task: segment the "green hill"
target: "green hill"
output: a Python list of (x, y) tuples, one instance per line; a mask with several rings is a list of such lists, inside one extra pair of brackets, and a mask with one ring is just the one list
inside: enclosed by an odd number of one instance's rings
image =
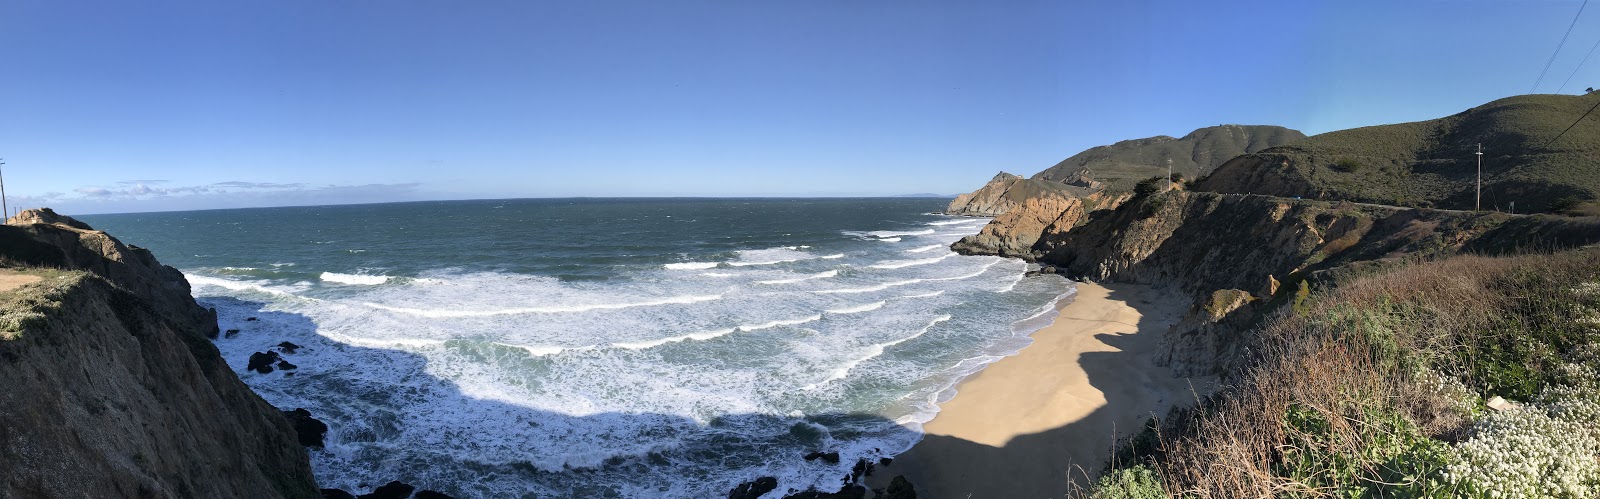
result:
[(1221, 125), (1198, 129), (1181, 138), (1163, 136), (1121, 141), (1111, 145), (1094, 147), (1079, 153), (1035, 175), (1033, 179), (1057, 182), (1078, 183), (1086, 176), (1095, 181), (1106, 183), (1111, 190), (1130, 190), (1139, 180), (1166, 174), (1166, 159), (1173, 160), (1173, 171), (1192, 178), (1210, 173), (1213, 169), (1236, 156), (1290, 143), (1306, 137), (1302, 132), (1277, 126)]
[(1600, 93), (1583, 96), (1555, 95), (1526, 95), (1497, 100), (1452, 116), (1428, 121), (1367, 127), (1332, 132), (1232, 159), (1195, 184), (1192, 189), (1229, 193), (1251, 193), (1359, 201), (1406, 206), (1473, 209), (1477, 143), (1483, 143), (1483, 208), (1508, 210), (1514, 202), (1516, 212), (1549, 211), (1554, 204), (1600, 198), (1600, 113), (1584, 119), (1553, 144), (1549, 142), (1599, 101)]

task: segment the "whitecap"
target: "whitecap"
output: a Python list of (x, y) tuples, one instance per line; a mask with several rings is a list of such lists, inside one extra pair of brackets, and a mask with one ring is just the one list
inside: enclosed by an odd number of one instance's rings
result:
[(795, 278), (772, 280), (757, 281), (758, 284), (787, 284), (801, 282), (808, 280), (835, 277), (839, 271), (835, 270), (829, 270), (823, 272)]
[(938, 316), (927, 325), (914, 334), (903, 338), (887, 342), (875, 344), (866, 349), (867, 355), (849, 361), (832, 371), (828, 377), (822, 381), (804, 386), (803, 390), (813, 390), (821, 385), (844, 378), (848, 375), (850, 371), (864, 362), (883, 354), (887, 348), (920, 337), (928, 332), (939, 323), (950, 320), (952, 316), (946, 314)]
[(896, 269), (914, 266), (933, 264), (955, 255), (954, 253), (948, 253), (938, 257), (914, 260), (893, 260), (883, 262), (869, 266), (869, 268), (880, 269)]
[(393, 279), (391, 276), (371, 275), (346, 274), (330, 272), (323, 272), (320, 276), (321, 281), (350, 285), (377, 285), (384, 284)]
[(900, 242), (902, 239), (899, 237), (885, 237), (887, 238), (882, 238), (877, 240), (884, 242)]
[(846, 255), (842, 254), (831, 254), (833, 255), (829, 255), (818, 257), (821, 259), (837, 259), (842, 258)]
[(934, 234), (936, 230), (932, 229), (923, 229), (925, 230), (909, 231), (876, 231), (868, 232), (867, 234), (874, 237), (883, 238), (890, 238), (902, 236), (914, 236)]
[(716, 262), (683, 262), (681, 263), (671, 263), (663, 265), (665, 268), (671, 270), (703, 270), (717, 267), (720, 263)]
[(886, 305), (886, 301), (879, 301), (877, 302), (871, 303), (853, 307), (848, 307), (840, 309), (828, 309), (824, 312), (836, 314), (850, 314), (870, 311), (879, 309)]
[(975, 221), (971, 219), (960, 219), (956, 220), (949, 220), (929, 222), (925, 225), (936, 226), (955, 225), (960, 224), (974, 223)]
[(568, 313), (628, 308), (677, 304), (690, 304), (722, 299), (722, 295), (684, 295), (642, 302), (622, 303), (606, 303), (545, 307), (532, 307), (492, 310), (424, 309), (397, 307), (374, 303), (363, 303), (363, 305), (377, 309), (431, 318), (484, 317), (506, 315)]
[(932, 245), (911, 249), (905, 250), (905, 252), (910, 253), (918, 253), (930, 251), (946, 247), (945, 245), (939, 244)]

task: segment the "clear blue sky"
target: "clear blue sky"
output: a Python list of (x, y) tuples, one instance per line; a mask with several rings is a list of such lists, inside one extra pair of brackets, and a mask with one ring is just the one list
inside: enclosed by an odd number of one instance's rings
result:
[[(825, 0), (485, 2), (383, 1), (172, 2), (0, 0), (0, 154), (13, 204), (50, 204), (79, 213), (425, 199), (578, 196), (882, 195), (971, 191), (1000, 169), (1029, 175), (1089, 146), (1225, 123), (1279, 124), (1312, 134), (1351, 127), (1435, 118), (1504, 96), (1527, 93), (1577, 10), (1581, 0), (1158, 2), (969, 2)], [(1600, 1), (1587, 9), (1538, 92), (1553, 93), (1600, 37)], [(1564, 92), (1600, 85), (1600, 60), (1590, 60)]]

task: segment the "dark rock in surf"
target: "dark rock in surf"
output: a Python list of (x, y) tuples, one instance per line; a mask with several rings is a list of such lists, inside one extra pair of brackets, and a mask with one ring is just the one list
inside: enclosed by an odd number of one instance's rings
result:
[(809, 490), (785, 496), (784, 499), (863, 499), (867, 491), (865, 487), (858, 485), (853, 485), (845, 487), (837, 492), (830, 493), (813, 490)]
[(267, 352), (256, 352), (251, 355), (248, 362), (247, 369), (263, 374), (271, 373), (273, 370), (272, 364), (282, 359), (276, 352), (269, 351)]
[(804, 459), (808, 461), (812, 461), (820, 459), (831, 464), (836, 464), (840, 462), (840, 455), (836, 452), (832, 452), (824, 453), (819, 451), (810, 453), (804, 456)]
[(322, 496), (325, 499), (355, 499), (354, 495), (339, 489), (326, 488), (321, 490)]
[(416, 493), (412, 498), (415, 499), (455, 499), (454, 497), (443, 493), (431, 490), (423, 490)]
[(913, 486), (902, 476), (894, 477), (884, 493), (878, 496), (879, 499), (916, 499), (916, 493)]
[(298, 349), (301, 348), (300, 346), (288, 341), (285, 341), (277, 345), (284, 353), (291, 354), (295, 354)]
[(757, 499), (776, 488), (778, 484), (777, 479), (773, 477), (762, 477), (750, 482), (741, 484), (732, 490), (728, 495), (729, 499)]
[(298, 408), (291, 411), (282, 411), (284, 416), (290, 421), (291, 425), (296, 431), (299, 442), (302, 446), (320, 448), (324, 447), (324, 440), (328, 427), (325, 423), (313, 417), (309, 411), (303, 408)]
[(371, 493), (357, 496), (358, 499), (407, 499), (416, 488), (412, 486), (398, 481), (392, 481), (387, 484), (378, 487)]
[(293, 370), (297, 369), (297, 366), (285, 360), (281, 360), (277, 362), (277, 368), (281, 370)]

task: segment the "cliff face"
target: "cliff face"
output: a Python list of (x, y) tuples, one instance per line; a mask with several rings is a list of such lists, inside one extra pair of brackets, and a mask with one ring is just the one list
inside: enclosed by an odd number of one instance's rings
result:
[[(1168, 333), (1165, 361), (1181, 374), (1216, 373), (1234, 354), (1230, 337), (1267, 300), (1297, 291), (1299, 286), (1277, 283), (1315, 279), (1320, 274), (1405, 256), (1426, 256), (1463, 252), (1497, 253), (1529, 248), (1545, 249), (1577, 246), (1600, 241), (1600, 220), (1424, 210), (1258, 196), (1174, 191), (1135, 198), (1078, 225), (1053, 224), (1042, 230), (1029, 252), (1039, 262), (1056, 266), (1066, 273), (1097, 281), (1127, 282), (1171, 287), (1195, 300), (1188, 318)], [(1081, 211), (1068, 206), (1059, 219), (1082, 218)], [(1021, 241), (1027, 236), (999, 231), (994, 237)], [(1015, 230), (1032, 232), (1032, 227), (1021, 223)]]
[(1003, 214), (1031, 199), (1048, 199), (1069, 198), (1088, 194), (1089, 190), (1058, 183), (1026, 179), (1017, 175), (1001, 172), (984, 186), (973, 192), (957, 196), (947, 207), (945, 214), (968, 216), (993, 217)]
[(40, 281), (0, 293), (0, 380), (0, 469), (0, 497), (319, 497), (304, 449), (283, 415), (248, 389), (231, 371), (206, 336), (216, 334), (215, 315), (194, 302), (180, 272), (158, 264), (148, 251), (127, 246), (72, 219), (30, 210), (0, 227), (0, 253), (7, 273), (40, 276)]
[(1114, 208), (1130, 196), (1126, 194), (1097, 193), (1081, 197), (1067, 197), (1051, 196), (1027, 199), (1020, 205), (998, 216), (983, 227), (978, 234), (965, 237), (953, 244), (952, 249), (958, 253), (996, 255), (1035, 260), (1042, 254), (1034, 248), (1041, 238), (1059, 236), (1084, 222), (1089, 214), (1097, 210)]

